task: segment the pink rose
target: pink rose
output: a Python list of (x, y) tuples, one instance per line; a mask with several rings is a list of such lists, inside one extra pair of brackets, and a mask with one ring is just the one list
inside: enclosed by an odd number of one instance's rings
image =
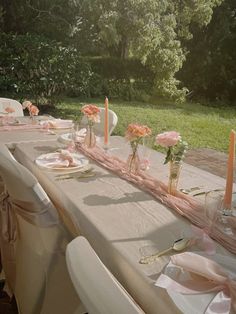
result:
[(163, 147), (171, 147), (177, 144), (181, 138), (181, 137), (179, 133), (174, 131), (169, 131), (171, 132), (165, 132), (157, 135), (156, 138), (156, 143)]

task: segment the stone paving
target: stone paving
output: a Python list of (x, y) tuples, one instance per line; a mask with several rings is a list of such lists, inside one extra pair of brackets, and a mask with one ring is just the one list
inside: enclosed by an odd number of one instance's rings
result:
[[(224, 153), (211, 149), (207, 148), (201, 148), (197, 149), (193, 149), (188, 151), (185, 158), (185, 162), (192, 165), (204, 170), (205, 170), (216, 175), (226, 178), (227, 168), (227, 163), (228, 155)], [(234, 180), (236, 183), (236, 178)]]

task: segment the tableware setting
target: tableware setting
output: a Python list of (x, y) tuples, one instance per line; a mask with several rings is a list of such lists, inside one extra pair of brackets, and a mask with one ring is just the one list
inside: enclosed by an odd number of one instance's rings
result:
[(86, 166), (77, 171), (68, 173), (68, 172), (61, 174), (56, 175), (56, 181), (71, 180), (75, 180), (82, 179), (86, 178), (93, 177), (97, 174), (96, 173), (93, 168), (88, 166), (87, 168)]
[(83, 142), (86, 134), (86, 128), (83, 128), (79, 130), (73, 130), (69, 133), (60, 134), (60, 136), (58, 138), (59, 141), (65, 143), (65, 144), (69, 144), (74, 141), (75, 142)]
[(89, 164), (89, 160), (82, 155), (77, 153), (70, 153), (69, 151), (61, 149), (61, 150), (55, 152), (44, 154), (41, 155), (36, 158), (35, 163), (40, 167), (49, 170), (57, 171), (57, 170), (69, 172), (67, 171), (76, 171), (80, 169), (82, 169)]
[(219, 254), (215, 254), (209, 258), (204, 252), (187, 252), (178, 254), (172, 256), (169, 263), (164, 268), (161, 274), (158, 278), (155, 283), (156, 286), (166, 289), (171, 298), (180, 310), (184, 313), (191, 313), (195, 314), (204, 313), (235, 313), (236, 307), (235, 292), (236, 294), (236, 278), (235, 259), (232, 257)]
[(54, 120), (49, 120), (41, 121), (39, 122), (42, 127), (52, 129), (71, 129), (73, 126), (73, 120), (57, 119), (52, 119)]

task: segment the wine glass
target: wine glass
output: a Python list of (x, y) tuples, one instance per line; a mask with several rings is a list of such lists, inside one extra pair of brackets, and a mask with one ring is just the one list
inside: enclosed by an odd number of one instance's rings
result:
[(212, 227), (216, 222), (220, 228), (225, 234), (230, 235), (234, 235), (234, 233), (229, 223), (229, 216), (227, 211), (227, 215), (224, 206), (224, 197), (225, 191), (223, 190), (214, 190), (206, 193), (205, 199), (205, 203), (206, 217), (208, 218), (209, 222), (209, 227), (212, 228)]
[(208, 191), (205, 196), (205, 210), (206, 216), (209, 222), (209, 228), (211, 229), (214, 224), (219, 220), (220, 220), (221, 212), (223, 204), (224, 192), (223, 190), (211, 190), (213, 191)]
[(140, 158), (140, 169), (144, 171), (149, 170), (150, 166), (150, 162), (151, 150), (153, 143), (154, 139), (151, 137), (145, 137), (144, 136), (142, 146), (141, 144), (139, 148)]

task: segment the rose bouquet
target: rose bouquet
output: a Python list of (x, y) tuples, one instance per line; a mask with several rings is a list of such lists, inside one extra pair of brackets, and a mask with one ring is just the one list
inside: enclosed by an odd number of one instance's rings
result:
[(141, 142), (143, 138), (151, 135), (151, 129), (148, 127), (144, 125), (134, 124), (129, 124), (126, 131), (125, 137), (130, 143), (130, 147), (131, 145), (132, 152), (129, 156), (127, 162), (127, 167), (129, 172), (131, 172), (135, 173), (139, 171), (140, 167), (140, 160), (138, 154), (138, 146), (140, 142)]
[(86, 117), (88, 122), (86, 135), (85, 138), (84, 142), (87, 147), (90, 148), (94, 147), (96, 144), (96, 138), (93, 129), (94, 123), (100, 123), (100, 109), (96, 106), (91, 104), (87, 104), (82, 107), (81, 111)]
[(183, 159), (188, 146), (187, 142), (183, 141), (179, 133), (174, 131), (169, 131), (171, 132), (165, 132), (157, 135), (156, 138), (156, 144), (157, 144), (165, 148), (166, 148), (167, 152), (165, 159), (164, 164), (170, 163), (170, 169), (168, 187), (168, 191), (170, 194), (174, 194), (177, 188), (178, 181)]
[(24, 101), (22, 104), (23, 109), (26, 109), (27, 108), (30, 116), (33, 120), (33, 117), (38, 115), (39, 111), (39, 109), (29, 101)]

